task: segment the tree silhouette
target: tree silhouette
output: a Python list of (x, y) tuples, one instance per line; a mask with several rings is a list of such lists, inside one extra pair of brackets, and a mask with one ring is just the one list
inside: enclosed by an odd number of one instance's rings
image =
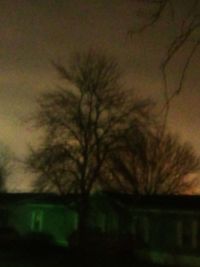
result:
[(31, 150), (27, 163), (28, 168), (38, 175), (35, 186), (42, 190), (55, 189), (61, 194), (72, 193), (78, 193), (80, 198), (79, 207), (79, 230), (82, 235), (85, 231), (88, 208), (88, 198), (90, 193), (98, 183), (105, 165), (111, 153), (115, 153), (118, 149), (119, 140), (124, 137), (129, 127), (130, 123), (136, 127), (142, 122), (149, 120), (149, 110), (152, 104), (147, 100), (133, 100), (120, 83), (120, 74), (118, 65), (115, 60), (93, 51), (80, 54), (75, 54), (72, 58), (70, 66), (66, 67), (61, 64), (52, 63), (65, 83), (63, 87), (52, 92), (42, 95), (38, 102), (38, 112), (35, 118), (35, 126), (44, 130), (44, 139), (39, 147)]
[(180, 142), (177, 137), (170, 134), (165, 134), (159, 141), (157, 136), (148, 132), (144, 133), (140, 133), (140, 139), (134, 140), (134, 135), (130, 136), (124, 140), (124, 148), (117, 154), (113, 155), (109, 168), (110, 172), (110, 179), (107, 179), (107, 188), (114, 190), (141, 195), (158, 194), (181, 194), (191, 192), (198, 181), (197, 178), (190, 178), (189, 176), (198, 172), (200, 168), (200, 161), (189, 144)]
[(6, 145), (4, 145), (1, 141), (0, 143), (0, 192), (5, 192), (7, 190), (6, 187), (6, 180), (10, 174), (11, 173), (12, 165), (12, 158), (11, 153)]

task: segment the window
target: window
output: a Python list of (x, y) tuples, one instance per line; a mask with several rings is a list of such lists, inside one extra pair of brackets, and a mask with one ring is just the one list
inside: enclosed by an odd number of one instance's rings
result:
[(43, 222), (43, 211), (39, 210), (35, 210), (37, 211), (33, 211), (32, 215), (31, 226), (31, 230), (34, 231), (40, 231), (42, 230)]
[(135, 237), (136, 233), (137, 229), (136, 230), (137, 218), (134, 214), (134, 216), (132, 216), (131, 228), (131, 232)]
[(193, 249), (197, 248), (198, 243), (197, 242), (198, 228), (198, 221), (197, 220), (193, 220), (192, 225), (192, 248), (195, 248)]
[(148, 217), (144, 216), (142, 217), (138, 217), (135, 222), (134, 227), (136, 229), (131, 228), (135, 231), (135, 236), (138, 243), (138, 244), (143, 245), (148, 245), (150, 237), (149, 234), (149, 221)]
[(144, 240), (147, 245), (149, 241), (149, 222), (148, 217), (144, 217), (143, 220), (144, 234)]
[(178, 247), (182, 247), (183, 241), (183, 226), (182, 221), (178, 221), (176, 225), (176, 232), (177, 236), (176, 241), (177, 239), (177, 245)]
[(187, 217), (186, 219), (185, 217), (182, 223), (182, 246), (186, 249), (195, 249), (197, 246), (197, 237), (198, 225), (196, 220), (192, 218)]
[(118, 229), (120, 234), (130, 234), (130, 233), (132, 229), (132, 219), (130, 215), (131, 214), (126, 213), (128, 212), (124, 212), (120, 214), (118, 220)]
[(118, 219), (114, 214), (111, 213), (107, 214), (107, 215), (105, 219), (105, 232), (110, 234), (111, 233), (116, 233), (118, 229)]

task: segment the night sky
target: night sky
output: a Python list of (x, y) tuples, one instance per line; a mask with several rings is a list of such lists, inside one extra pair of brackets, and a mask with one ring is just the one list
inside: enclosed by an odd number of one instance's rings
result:
[[(1, 0), (0, 5), (0, 34), (1, 38), (0, 45), (0, 137), (2, 142), (9, 146), (16, 156), (22, 159), (26, 154), (28, 144), (37, 143), (38, 137), (24, 121), (36, 108), (35, 100), (41, 93), (56, 88), (59, 81), (58, 77), (51, 65), (51, 60), (56, 60), (65, 63), (72, 52), (85, 50), (91, 48), (100, 49), (114, 56), (122, 67), (124, 81), (128, 87), (132, 88), (134, 95), (148, 97), (161, 102), (162, 81), (159, 68), (161, 60), (165, 54), (167, 46), (175, 31), (166, 13), (163, 20), (151, 29), (139, 35), (134, 35), (131, 40), (126, 34), (131, 27), (136, 25), (138, 19), (137, 15), (143, 13), (141, 2), (128, 0), (40, 0)], [(192, 143), (196, 152), (200, 154), (200, 141), (199, 137), (200, 129), (199, 117), (200, 109), (199, 71), (200, 67), (199, 61), (200, 55), (198, 50), (189, 70), (182, 93), (173, 103), (170, 113), (169, 126), (172, 131), (178, 133), (181, 139)], [(16, 169), (8, 180), (8, 185), (11, 190), (20, 191), (29, 190), (32, 179), (31, 175), (20, 170), (20, 166), (16, 166)], [(176, 83), (183, 57), (189, 48), (187, 47), (178, 55), (176, 61), (180, 64), (173, 64), (169, 72), (170, 88), (173, 89)], [(187, 1), (180, 1), (187, 5)], [(179, 12), (184, 12), (184, 8)]]

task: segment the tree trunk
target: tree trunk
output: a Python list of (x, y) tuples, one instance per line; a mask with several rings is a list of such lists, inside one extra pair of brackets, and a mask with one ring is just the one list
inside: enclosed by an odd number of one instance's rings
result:
[(79, 212), (79, 223), (78, 227), (79, 237), (79, 247), (81, 251), (85, 251), (87, 245), (88, 229), (88, 222), (89, 204), (89, 196), (87, 195), (82, 195), (81, 197), (80, 195)]

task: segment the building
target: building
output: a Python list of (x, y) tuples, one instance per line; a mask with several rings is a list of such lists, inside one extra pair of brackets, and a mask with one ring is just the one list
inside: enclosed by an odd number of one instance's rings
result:
[[(184, 266), (200, 266), (200, 196), (134, 196), (115, 193), (96, 193), (90, 199), (90, 205), (88, 221), (88, 226), (92, 233), (96, 233), (94, 245), (97, 246), (100, 241), (106, 246), (107, 242), (111, 248), (117, 244), (122, 247), (127, 248), (129, 252), (144, 260), (165, 265)], [(51, 236), (56, 244), (68, 246), (78, 229), (78, 216), (76, 204), (77, 196), (71, 195), (63, 198), (53, 194), (34, 194), (26, 193), (24, 194), (0, 194), (0, 230), (8, 228), (15, 229), (22, 238), (31, 233), (45, 234)]]
[(4, 229), (9, 229), (14, 230), (22, 239), (34, 233), (43, 234), (52, 238), (55, 243), (66, 246), (68, 245), (69, 236), (70, 236), (72, 232), (76, 230), (77, 226), (78, 219), (77, 214), (71, 207), (71, 200), (66, 198), (62, 198), (52, 194), (18, 193), (14, 194), (11, 193), (7, 194), (0, 194), (0, 229), (2, 229), (1, 234)]
[(132, 207), (132, 234), (136, 237), (135, 252), (141, 259), (165, 265), (182, 266), (200, 266), (200, 196), (147, 196), (143, 197), (133, 198)]

